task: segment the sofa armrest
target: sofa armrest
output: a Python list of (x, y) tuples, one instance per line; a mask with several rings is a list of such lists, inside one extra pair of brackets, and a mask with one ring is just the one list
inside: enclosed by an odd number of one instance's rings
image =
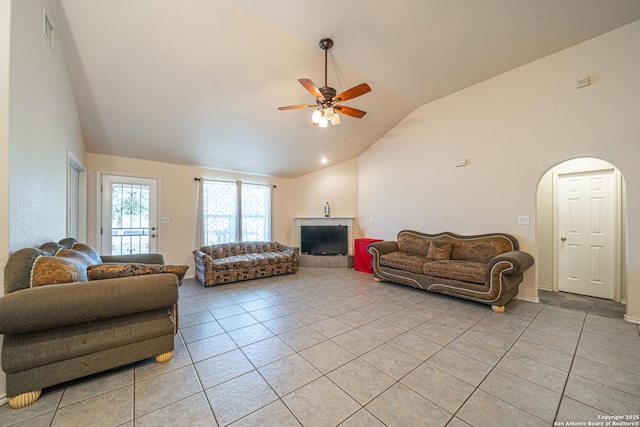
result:
[(283, 245), (283, 252), (293, 257), (295, 258), (293, 259), (298, 259), (300, 254), (300, 247)]
[(101, 258), (104, 263), (132, 263), (153, 264), (165, 265), (164, 259), (162, 254), (156, 253), (147, 253), (145, 254), (137, 254), (115, 255), (102, 255)]
[(54, 284), (20, 290), (0, 297), (0, 334), (12, 334), (53, 328), (162, 308), (171, 308), (178, 302), (178, 278), (173, 274), (153, 274), (149, 275), (62, 284)]
[(383, 241), (381, 242), (376, 242), (372, 243), (367, 246), (367, 252), (375, 257), (378, 257), (389, 253), (398, 251), (399, 250), (397, 241)]
[(523, 273), (534, 264), (534, 258), (528, 253), (521, 251), (511, 251), (496, 256), (490, 260), (487, 266), (487, 272), (489, 273), (496, 264), (502, 261), (508, 261), (513, 267), (502, 270), (502, 273), (508, 275)]
[(213, 258), (209, 255), (199, 250), (194, 250), (193, 253), (196, 272), (197, 275), (201, 275), (203, 280), (206, 275), (206, 273), (209, 269), (214, 267), (213, 262)]

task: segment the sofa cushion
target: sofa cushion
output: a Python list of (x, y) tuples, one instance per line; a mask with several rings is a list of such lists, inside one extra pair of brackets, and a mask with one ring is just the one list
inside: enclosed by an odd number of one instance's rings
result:
[(180, 284), (181, 284), (188, 269), (188, 265), (162, 265), (152, 264), (130, 263), (102, 263), (104, 264), (92, 265), (87, 268), (87, 275), (89, 280), (98, 280), (154, 274), (169, 273), (176, 275)]
[(87, 276), (86, 267), (75, 259), (53, 256), (40, 256), (35, 261), (31, 269), (30, 280), (30, 286), (35, 287), (44, 285), (88, 281)]
[(454, 242), (454, 246), (451, 255), (451, 259), (465, 260), (483, 263), (488, 263), (494, 257), (500, 254), (514, 250), (513, 242), (506, 237), (497, 235), (499, 236), (494, 236), (477, 238), (461, 239)]
[(218, 244), (200, 247), (200, 251), (207, 254), (213, 259), (219, 259), (245, 255), (254, 253), (259, 254), (270, 252), (279, 252), (283, 250), (283, 245), (277, 242), (269, 241), (248, 241), (246, 242), (239, 242)]
[(409, 254), (407, 253), (398, 251), (382, 255), (380, 258), (380, 264), (389, 267), (408, 271), (416, 273), (423, 273), (423, 265), (427, 259), (422, 255)]
[(62, 246), (55, 242), (46, 242), (39, 247), (39, 249), (45, 253), (45, 255), (51, 255), (51, 256), (55, 255), (58, 250), (62, 248)]
[(55, 256), (74, 260), (83, 265), (85, 269), (93, 263), (91, 258), (87, 254), (72, 249), (68, 249), (62, 248), (56, 252)]
[(410, 232), (404, 232), (399, 234), (397, 239), (398, 247), (399, 251), (414, 255), (420, 255), (424, 257), (427, 256), (430, 244), (430, 239), (425, 238), (422, 236), (417, 235)]
[(36, 248), (24, 248), (16, 251), (10, 256), (4, 269), (4, 290), (6, 295), (16, 291), (30, 288), (30, 277), (32, 268), (34, 263), (37, 258), (47, 254), (41, 250)]
[(102, 260), (100, 256), (97, 251), (95, 251), (92, 247), (82, 243), (76, 243), (72, 245), (71, 249), (81, 252), (87, 255), (91, 260), (91, 264), (101, 264)]
[(430, 260), (449, 260), (451, 255), (452, 249), (452, 243), (442, 242), (437, 242), (435, 241), (430, 243), (428, 252), (426, 257)]
[(242, 268), (260, 266), (288, 262), (292, 260), (291, 256), (287, 254), (276, 252), (266, 252), (262, 253), (251, 253), (223, 258), (215, 259), (212, 260), (212, 265), (219, 270), (226, 270), (236, 268)]
[(482, 284), (486, 283), (487, 278), (486, 273), (487, 266), (486, 264), (469, 261), (453, 260), (435, 260), (424, 264), (422, 273), (441, 278), (456, 280)]

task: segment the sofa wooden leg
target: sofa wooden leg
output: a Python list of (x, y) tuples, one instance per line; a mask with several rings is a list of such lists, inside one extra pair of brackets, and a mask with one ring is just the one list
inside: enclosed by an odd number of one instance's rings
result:
[(372, 279), (376, 282), (382, 282), (382, 279), (378, 277), (373, 276), (375, 277)]
[(173, 351), (171, 351), (159, 355), (155, 357), (157, 363), (165, 363), (171, 360), (173, 356)]
[(42, 389), (25, 393), (9, 398), (9, 406), (14, 409), (18, 409), (23, 408), (30, 405), (39, 399)]
[(498, 306), (492, 305), (492, 310), (497, 313), (503, 313), (505, 311), (505, 307), (503, 306)]

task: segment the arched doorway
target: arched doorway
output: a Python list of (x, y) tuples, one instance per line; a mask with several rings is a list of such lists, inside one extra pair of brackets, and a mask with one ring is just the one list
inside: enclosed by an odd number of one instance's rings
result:
[(624, 209), (624, 180), (618, 169), (613, 165), (603, 160), (594, 158), (578, 158), (559, 163), (546, 171), (539, 180), (537, 191), (537, 265), (538, 289), (556, 292), (561, 291), (610, 299), (617, 302), (626, 302), (625, 248)]

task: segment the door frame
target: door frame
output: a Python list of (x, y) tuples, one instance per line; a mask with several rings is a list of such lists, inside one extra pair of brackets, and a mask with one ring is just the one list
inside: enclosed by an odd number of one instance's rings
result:
[(157, 181), (156, 210), (156, 216), (155, 221), (157, 230), (156, 247), (156, 253), (162, 253), (162, 234), (160, 217), (161, 219), (161, 180), (160, 176), (128, 173), (109, 171), (97, 171), (96, 190), (96, 214), (96, 236), (97, 248), (102, 255), (102, 233), (103, 197), (102, 188), (103, 176), (108, 175), (117, 176), (127, 178), (134, 178), (151, 179)]
[(616, 167), (612, 165), (608, 167), (592, 168), (570, 168), (553, 171), (552, 175), (553, 211), (552, 229), (553, 239), (553, 281), (552, 290), (559, 293), (560, 247), (560, 238), (559, 227), (560, 221), (559, 196), (559, 185), (560, 175), (583, 173), (595, 173), (609, 171), (613, 171), (614, 191), (614, 205), (615, 209), (614, 216), (613, 257), (614, 297), (613, 301), (617, 302), (621, 302), (622, 292), (622, 247), (623, 240), (622, 236), (623, 232), (622, 216), (623, 210), (622, 204), (623, 194), (622, 175)]
[(77, 239), (81, 242), (86, 242), (87, 232), (87, 169), (82, 163), (71, 151), (67, 150), (67, 234), (66, 232), (67, 237), (71, 237), (71, 230), (73, 226), (71, 223), (72, 219), (70, 203), (71, 168), (75, 169), (78, 173), (78, 203), (77, 222), (78, 234)]

